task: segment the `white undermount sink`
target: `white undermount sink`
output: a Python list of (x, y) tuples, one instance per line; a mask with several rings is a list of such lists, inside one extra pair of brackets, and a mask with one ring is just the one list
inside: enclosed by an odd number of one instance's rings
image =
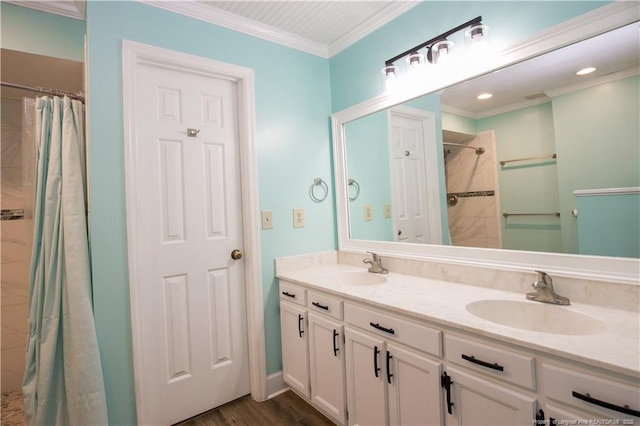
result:
[(354, 286), (361, 286), (382, 284), (387, 281), (385, 277), (379, 274), (370, 273), (365, 271), (342, 271), (329, 273), (322, 277), (337, 285)]
[(571, 335), (582, 335), (599, 333), (606, 329), (605, 324), (600, 320), (591, 316), (570, 310), (562, 306), (530, 301), (498, 300), (480, 300), (466, 305), (466, 310), (475, 316), (496, 323), (510, 327), (544, 333)]

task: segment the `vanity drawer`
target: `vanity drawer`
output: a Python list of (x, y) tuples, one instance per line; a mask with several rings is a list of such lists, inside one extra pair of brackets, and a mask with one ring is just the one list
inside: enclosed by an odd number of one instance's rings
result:
[(313, 291), (308, 291), (307, 293), (308, 307), (312, 310), (319, 312), (339, 320), (342, 320), (343, 316), (342, 308), (343, 302), (332, 297)]
[(280, 280), (279, 285), (280, 299), (295, 303), (299, 305), (306, 306), (306, 290), (302, 287), (292, 283), (286, 281)]
[[(614, 418), (625, 419), (635, 419), (637, 424), (640, 419), (640, 389), (636, 386), (632, 386), (552, 365), (543, 364), (542, 371), (545, 393), (549, 398), (584, 409), (595, 411)], [(602, 406), (606, 404), (611, 404), (610, 409)], [(629, 412), (624, 410), (634, 410), (635, 414)]]
[(388, 339), (394, 340), (420, 350), (440, 357), (442, 356), (441, 331), (432, 328), (359, 306), (346, 303), (344, 307), (344, 313), (345, 321), (368, 331), (384, 337)]
[(445, 335), (445, 352), (447, 361), (487, 374), (529, 389), (535, 390), (535, 380), (534, 357), (522, 355), (501, 348), (461, 339), (450, 335)]

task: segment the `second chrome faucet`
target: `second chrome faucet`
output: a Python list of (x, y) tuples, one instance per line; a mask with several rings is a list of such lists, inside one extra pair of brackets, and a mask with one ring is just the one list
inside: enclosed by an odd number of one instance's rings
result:
[(371, 265), (370, 266), (367, 272), (383, 274), (387, 274), (388, 270), (382, 266), (382, 261), (381, 257), (377, 254), (372, 252), (367, 252), (372, 255), (372, 258), (367, 258), (363, 259), (363, 263)]

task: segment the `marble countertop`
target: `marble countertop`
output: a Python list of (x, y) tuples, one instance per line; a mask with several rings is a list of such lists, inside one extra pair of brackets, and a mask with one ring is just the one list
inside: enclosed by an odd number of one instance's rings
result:
[(526, 330), (498, 324), (473, 315), (466, 310), (467, 304), (481, 300), (511, 300), (537, 304), (541, 302), (526, 301), (524, 294), (395, 273), (384, 275), (386, 283), (371, 285), (346, 285), (338, 283), (331, 279), (331, 274), (349, 271), (367, 273), (367, 268), (341, 264), (334, 264), (289, 271), (277, 272), (276, 277), (337, 295), (353, 301), (363, 302), (399, 313), (495, 339), (577, 361), (640, 379), (640, 318), (637, 312), (613, 309), (592, 305), (573, 303), (569, 306), (551, 306), (558, 309), (565, 309), (597, 318), (606, 324), (606, 328), (599, 333), (580, 335), (554, 334)]

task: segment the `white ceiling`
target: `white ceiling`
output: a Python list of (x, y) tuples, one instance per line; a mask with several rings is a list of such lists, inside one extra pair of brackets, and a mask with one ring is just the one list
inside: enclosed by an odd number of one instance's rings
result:
[(418, 1), (322, 1), (312, 0), (290, 1), (266, 1), (236, 0), (234, 1), (203, 1), (199, 2), (212, 8), (232, 14), (260, 25), (303, 39), (326, 46), (328, 56), (332, 56), (402, 13), (417, 5)]
[[(260, 1), (244, 0), (222, 1), (188, 0), (169, 1), (165, 0), (137, 0), (147, 4), (252, 35), (323, 57), (331, 57), (406, 11), (419, 4), (420, 0), (281, 0), (264, 0)], [(6, 2), (78, 19), (85, 19), (85, 1), (27, 0), (9, 0)]]

